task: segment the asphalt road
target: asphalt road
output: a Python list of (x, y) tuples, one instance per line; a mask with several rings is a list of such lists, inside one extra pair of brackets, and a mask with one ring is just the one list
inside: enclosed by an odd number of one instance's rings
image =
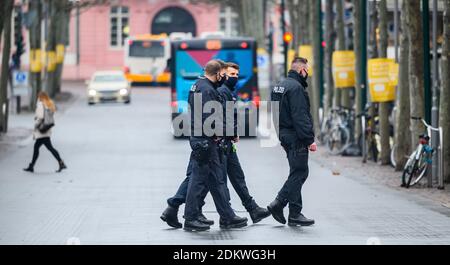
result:
[[(219, 218), (209, 194), (204, 211), (207, 217), (214, 219), (216, 223), (209, 232), (192, 233), (170, 228), (158, 218), (166, 206), (166, 199), (173, 194), (184, 177), (190, 150), (186, 140), (175, 140), (170, 134), (170, 94), (167, 88), (134, 88), (131, 105), (107, 103), (88, 107), (82, 87), (74, 88), (72, 92), (78, 95), (75, 101), (56, 117), (57, 124), (53, 132), (53, 143), (68, 165), (68, 170), (61, 173), (55, 173), (58, 164), (43, 146), (33, 175), (22, 171), (31, 158), (33, 144), (31, 138), (14, 147), (0, 151), (0, 244), (223, 244), (431, 244), (450, 244), (450, 210), (423, 199), (403, 194), (374, 183), (369, 183), (342, 172), (341, 176), (333, 176), (328, 168), (319, 166), (320, 157), (316, 154), (311, 155), (310, 176), (304, 187), (304, 214), (316, 220), (315, 226), (304, 228), (294, 228), (280, 225), (271, 217), (242, 229), (223, 231), (218, 228)], [(261, 138), (253, 139), (243, 139), (238, 145), (238, 153), (246, 175), (250, 192), (260, 206), (266, 206), (272, 201), (288, 175), (288, 164), (281, 147), (261, 147)], [(24, 115), (11, 118), (11, 126), (32, 127), (32, 115)], [(239, 215), (248, 216), (231, 187), (232, 195), (232, 205)]]

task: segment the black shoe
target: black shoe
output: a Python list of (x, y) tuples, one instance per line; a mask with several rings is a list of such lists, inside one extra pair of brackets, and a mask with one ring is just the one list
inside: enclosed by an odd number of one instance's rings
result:
[(310, 226), (314, 224), (316, 222), (312, 219), (309, 219), (304, 216), (304, 215), (300, 213), (300, 214), (294, 216), (290, 215), (288, 219), (288, 225), (291, 226)]
[(279, 200), (275, 199), (267, 208), (272, 215), (274, 219), (282, 224), (286, 224), (286, 220), (284, 216), (283, 210), (284, 206)]
[(182, 228), (182, 224), (178, 221), (178, 215), (177, 217), (178, 212), (178, 208), (172, 207), (173, 206), (168, 206), (162, 214), (160, 218), (170, 226), (174, 228)]
[(257, 207), (251, 211), (249, 213), (253, 223), (257, 223), (264, 219), (265, 218), (271, 215), (271, 213), (265, 208), (259, 207), (259, 206)]
[(186, 220), (184, 224), (184, 230), (193, 232), (194, 231), (205, 231), (210, 229), (210, 226), (201, 222), (198, 220), (188, 221)]
[(220, 228), (222, 229), (226, 229), (241, 228), (247, 226), (247, 221), (249, 220), (245, 217), (234, 216), (231, 220), (226, 220), (220, 219)]
[(30, 165), (28, 167), (23, 169), (25, 171), (33, 173), (34, 172), (34, 168), (32, 164), (28, 164)]
[(203, 214), (199, 214), (201, 215), (196, 219), (202, 223), (206, 224), (210, 226), (214, 224), (214, 221), (212, 220), (207, 219)]
[(67, 167), (64, 162), (64, 161), (61, 160), (59, 163), (59, 169), (55, 172), (60, 172), (64, 169), (67, 169)]

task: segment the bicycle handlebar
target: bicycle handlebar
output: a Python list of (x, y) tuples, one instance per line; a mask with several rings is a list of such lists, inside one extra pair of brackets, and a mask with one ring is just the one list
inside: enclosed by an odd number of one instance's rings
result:
[(425, 126), (433, 131), (439, 131), (439, 128), (436, 128), (427, 123), (423, 118), (419, 117), (411, 117), (412, 120), (420, 120)]

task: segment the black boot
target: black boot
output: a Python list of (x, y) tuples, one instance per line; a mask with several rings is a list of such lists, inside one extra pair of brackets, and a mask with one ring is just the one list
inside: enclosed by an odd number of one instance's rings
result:
[(191, 221), (185, 220), (184, 227), (183, 229), (187, 231), (192, 231), (190, 232), (197, 231), (205, 231), (210, 229), (210, 226), (201, 222), (198, 220), (193, 220)]
[(274, 218), (274, 219), (282, 224), (286, 224), (286, 220), (284, 216), (283, 209), (285, 206), (277, 199), (275, 199), (267, 208)]
[(65, 161), (60, 160), (62, 161), (59, 161), (59, 169), (55, 172), (60, 172), (64, 169), (67, 169), (67, 167), (64, 162)]
[(28, 167), (23, 169), (25, 171), (33, 173), (34, 171), (34, 166), (30, 163)]
[(212, 220), (207, 219), (202, 213), (201, 213), (197, 220), (201, 222), (210, 226), (214, 224), (214, 221)]
[(226, 220), (220, 219), (220, 228), (222, 229), (226, 229), (241, 228), (247, 226), (247, 221), (249, 220), (245, 217), (234, 216), (231, 220)]
[(270, 216), (270, 212), (265, 208), (259, 207), (259, 206), (257, 207), (251, 211), (249, 211), (249, 213), (253, 223), (257, 223), (264, 219), (265, 218), (269, 216)]
[(178, 208), (173, 207), (169, 205), (162, 214), (160, 218), (170, 226), (174, 228), (182, 228), (182, 224), (178, 221)]
[(304, 216), (304, 215), (300, 213), (298, 214), (289, 214), (288, 221), (288, 225), (291, 226), (310, 226), (314, 224), (316, 222), (312, 219), (309, 219)]

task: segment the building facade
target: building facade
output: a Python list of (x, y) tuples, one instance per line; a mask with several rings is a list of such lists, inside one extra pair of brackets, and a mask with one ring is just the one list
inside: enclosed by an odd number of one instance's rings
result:
[[(191, 32), (193, 36), (198, 36), (203, 32), (209, 32), (229, 29), (221, 29), (228, 23), (220, 23), (224, 16), (219, 5), (213, 5), (201, 3), (193, 4), (185, 0), (173, 0), (169, 1), (155, 0), (116, 0), (107, 5), (94, 6), (80, 12), (79, 16), (73, 11), (70, 23), (69, 44), (66, 49), (63, 79), (69, 80), (88, 79), (96, 70), (111, 70), (123, 68), (124, 55), (123, 44), (126, 37), (141, 34), (150, 33), (155, 34), (177, 32)], [(228, 15), (232, 17), (233, 13)]]

